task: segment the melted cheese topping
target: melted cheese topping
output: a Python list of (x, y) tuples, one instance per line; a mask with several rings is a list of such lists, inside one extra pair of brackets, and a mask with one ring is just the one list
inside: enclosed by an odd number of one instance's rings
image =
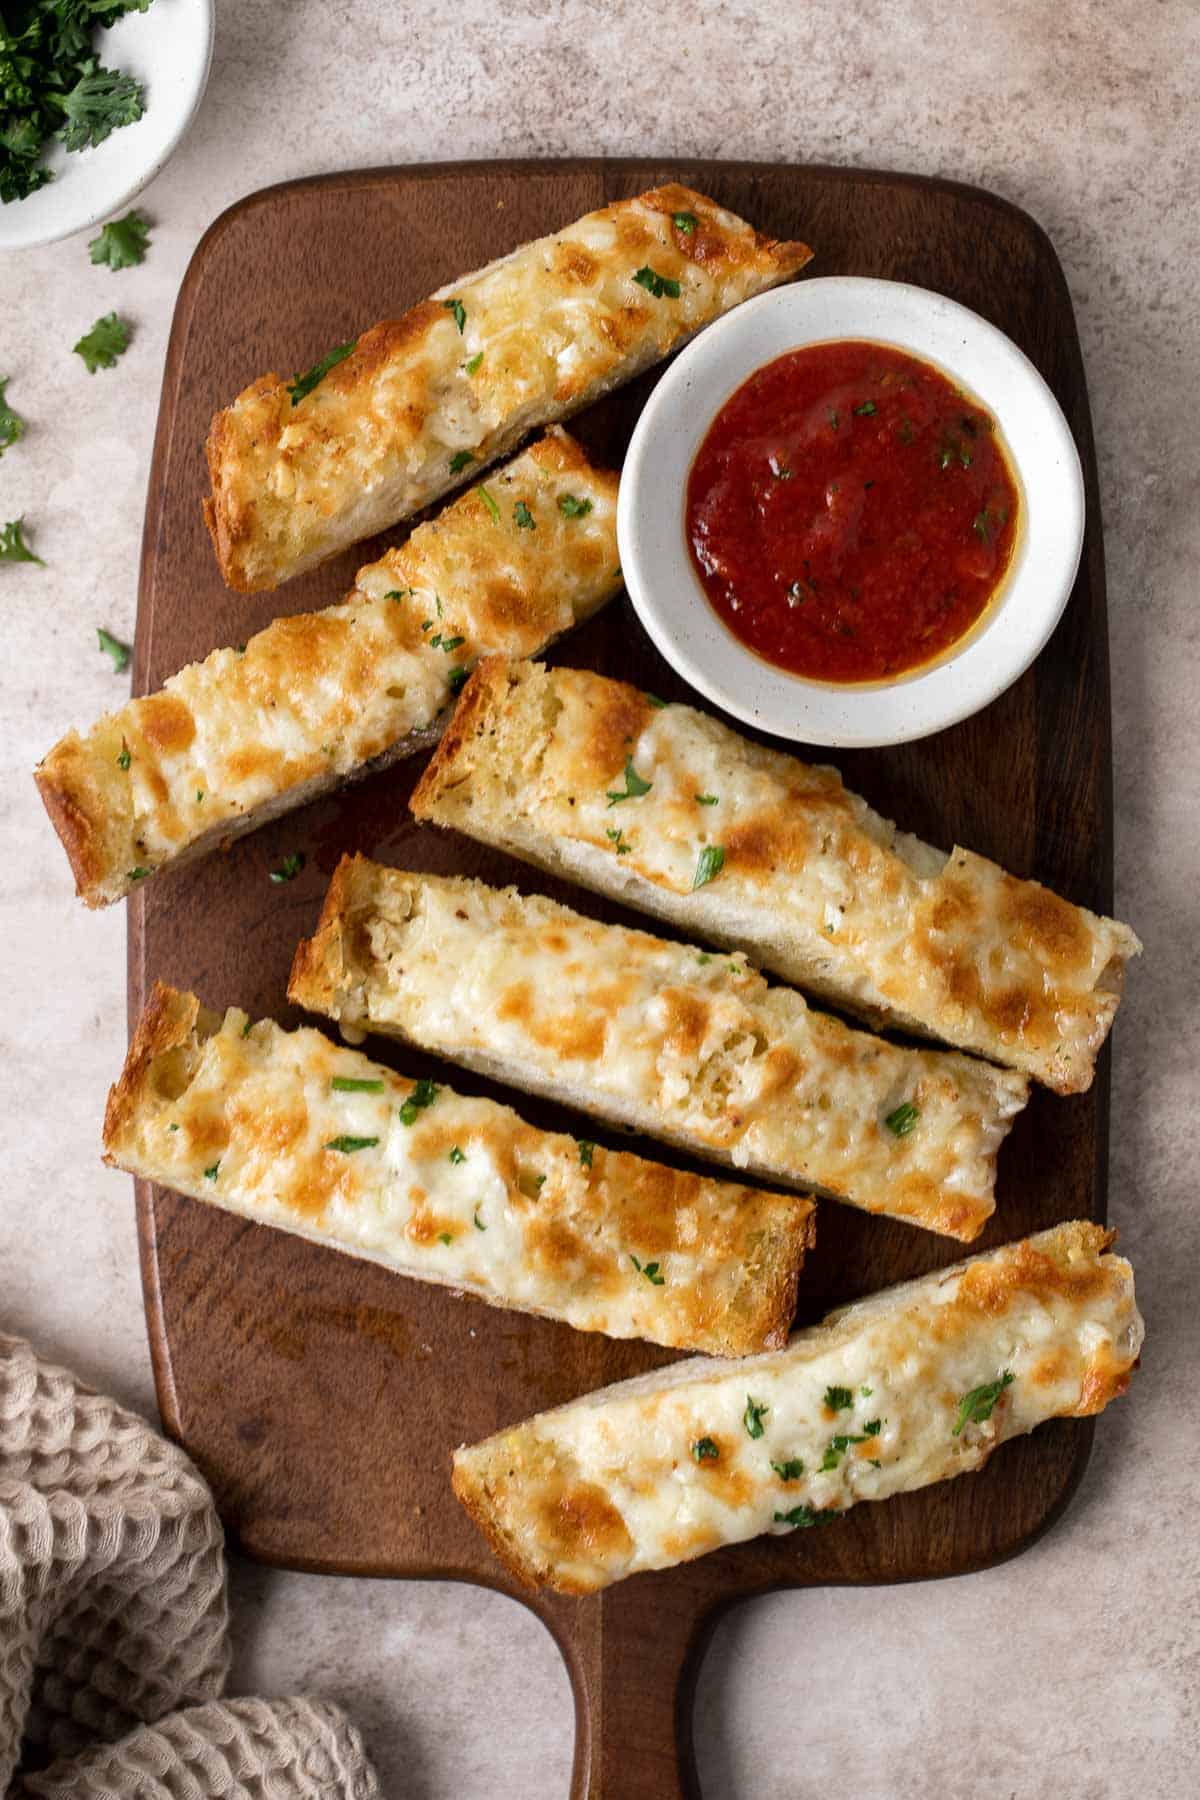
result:
[(878, 1500), (980, 1468), (998, 1444), (1055, 1417), (1096, 1413), (1126, 1388), (1144, 1336), (1128, 1262), (1102, 1252), (1110, 1235), (1097, 1225), (1075, 1222), (880, 1294), (832, 1315), (821, 1326), (795, 1335), (785, 1350), (732, 1365), (690, 1360), (587, 1396), (456, 1453), (455, 1488), (502, 1556), (523, 1577), (577, 1593), (592, 1591), (638, 1571), (662, 1568), (758, 1535), (819, 1523), (862, 1500)]
[(290, 1032), (232, 1009), (218, 1022), (190, 995), (159, 986), (148, 1006), (105, 1118), (108, 1161), (177, 1191), (419, 1278), (463, 1288), (495, 1303), (562, 1319), (580, 1329), (730, 1354), (784, 1340), (793, 1312), (797, 1271), (811, 1233), (812, 1202), (690, 1175), (531, 1127), (504, 1106), (409, 1081), (308, 1029)]
[[(683, 187), (668, 186), (602, 209), (438, 291), (400, 319), (378, 325), (296, 405), (279, 375), (263, 376), (213, 419), (207, 449), (212, 486), (206, 513), (225, 580), (245, 592), (270, 588), (414, 512), (460, 482), (464, 456), (474, 471), (511, 449), (530, 428), (564, 417), (668, 354), (693, 333), (743, 300), (789, 277), (809, 260), (807, 246), (764, 240), (739, 218)], [(658, 292), (635, 278), (643, 269), (669, 284)], [(690, 232), (674, 222), (677, 213), (692, 218)]]
[[(634, 688), (583, 671), (494, 665), (481, 671), (463, 699), (445, 745), (413, 797), (413, 810), (662, 916), (707, 940), (744, 945), (765, 967), (877, 1024), (893, 1024), (986, 1055), (1065, 1093), (1086, 1089), (1119, 1003), (1125, 960), (1141, 949), (1134, 933), (960, 848), (946, 855), (899, 831), (844, 788), (838, 773), (750, 743), (718, 720), (683, 706), (657, 706)], [(625, 789), (627, 765), (648, 788), (614, 805), (608, 796)]]
[[(125, 895), (135, 879), (201, 853), (386, 761), (431, 742), (470, 667), (484, 653), (528, 654), (603, 606), (620, 586), (615, 521), (617, 477), (594, 468), (568, 434), (556, 429), (492, 477), (487, 489), (501, 515), (497, 521), (475, 489), (378, 561), (361, 569), (346, 600), (322, 611), (278, 619), (239, 649), (220, 649), (169, 679), (162, 689), (103, 718), (85, 738), (73, 731), (50, 752), (36, 773), (43, 797), (73, 863), (80, 892), (90, 905), (106, 904)], [(531, 523), (516, 525), (517, 506)]]
[(798, 993), (768, 985), (746, 962), (590, 920), (543, 897), (493, 890), (480, 882), (406, 874), (358, 858), (345, 860), (334, 879), (316, 938), (299, 949), (289, 993), (294, 1002), (331, 1015), (345, 1028), (381, 1030), (505, 1079), (767, 1177), (819, 1190), (859, 1206), (970, 1240), (993, 1211), (996, 1150), (1026, 1096), (1026, 1080), (958, 1054), (902, 1049), (809, 1010)]

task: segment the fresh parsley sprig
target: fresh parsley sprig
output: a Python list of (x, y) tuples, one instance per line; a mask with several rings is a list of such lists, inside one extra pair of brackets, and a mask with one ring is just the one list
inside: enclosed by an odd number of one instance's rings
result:
[(96, 238), (89, 241), (90, 262), (95, 265), (105, 265), (115, 272), (141, 264), (144, 260), (149, 239), (149, 224), (136, 208), (119, 220), (107, 222)]
[(26, 428), (24, 419), (7, 404), (5, 392), (11, 377), (2, 377), (0, 381), (0, 456), (23, 436)]
[(0, 526), (0, 561), (35, 563), (44, 567), (44, 560), (35, 554), (25, 541), (23, 534), (24, 518), (20, 517)]
[(82, 358), (89, 373), (93, 374), (100, 369), (112, 368), (129, 345), (129, 329), (114, 311), (96, 320), (91, 329), (76, 342), (72, 350)]

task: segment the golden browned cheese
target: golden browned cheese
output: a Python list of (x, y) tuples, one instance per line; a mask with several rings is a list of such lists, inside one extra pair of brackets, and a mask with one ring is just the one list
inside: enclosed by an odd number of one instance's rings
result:
[(375, 325), (308, 393), (274, 373), (259, 378), (213, 419), (206, 447), (212, 488), (204, 511), (223, 576), (230, 586), (246, 592), (268, 589), (410, 515), (515, 447), (532, 427), (562, 419), (665, 356), (715, 317), (799, 271), (812, 254), (803, 244), (770, 241), (702, 195), (674, 184), (610, 205), (445, 287), (400, 318)]
[(702, 941), (742, 947), (764, 967), (878, 1026), (896, 1026), (984, 1055), (1066, 1094), (1086, 1089), (1119, 1004), (1126, 963), (1141, 947), (1130, 927), (1091, 912), (962, 848), (946, 854), (899, 830), (844, 787), (837, 772), (757, 745), (711, 716), (682, 705), (660, 706), (631, 686), (587, 672), (496, 660), (477, 670), (411, 802), (415, 816), (457, 829), (663, 918)]
[(811, 1200), (709, 1179), (529, 1125), (507, 1107), (458, 1094), (446, 1085), (408, 1080), (308, 1028), (290, 1032), (230, 1008), (223, 1019), (206, 1011), (195, 996), (158, 984), (139, 1024), (121, 1077), (110, 1093), (103, 1132), (107, 1162), (192, 1197), (416, 1278), (465, 1290), (489, 1302), (565, 1321), (577, 1329), (736, 1356), (787, 1340), (803, 1253), (814, 1237)]
[(35, 773), (39, 791), (72, 865), (80, 895), (90, 907), (112, 903), (149, 875), (191, 860), (345, 782), (429, 745), (444, 724), (456, 690), (481, 653), (529, 654), (595, 612), (620, 588), (615, 520), (617, 476), (594, 467), (575, 441), (557, 427), (489, 479), (497, 518), (474, 488), (377, 562), (361, 569), (349, 596), (322, 611), (279, 618), (240, 648), (220, 649), (170, 678), (163, 689), (102, 718), (86, 735), (71, 731), (51, 750)]
[(829, 1524), (851, 1506), (923, 1487), (982, 1467), (996, 1447), (1052, 1418), (1093, 1415), (1126, 1390), (1144, 1338), (1130, 1265), (1107, 1251), (1113, 1234), (1088, 1221), (1068, 1223), (861, 1301), (794, 1335), (785, 1349), (734, 1364), (692, 1359), (589, 1395), (457, 1451), (454, 1461), (454, 1489), (504, 1564), (523, 1581), (577, 1594), (595, 1591), (636, 1572), (666, 1567), (759, 1535)]
[(479, 881), (407, 873), (357, 857), (343, 859), (332, 881), (316, 935), (297, 950), (288, 997), (339, 1022), (348, 1037), (372, 1030), (395, 1036), (481, 1071), (764, 1178), (796, 1185), (969, 1242), (993, 1211), (997, 1148), (1028, 1095), (1026, 1078), (957, 1053), (896, 1046), (809, 1009), (796, 991), (769, 985), (746, 961), (589, 919), (544, 897), (491, 888)]

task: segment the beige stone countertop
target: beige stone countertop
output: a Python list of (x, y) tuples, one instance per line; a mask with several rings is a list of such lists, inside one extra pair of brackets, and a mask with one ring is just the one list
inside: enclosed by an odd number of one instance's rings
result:
[[(1133, 1392), (1101, 1421), (1085, 1483), (1061, 1523), (1028, 1553), (993, 1571), (939, 1584), (785, 1594), (744, 1606), (720, 1627), (701, 1676), (696, 1735), (705, 1800), (785, 1800), (849, 1790), (862, 1800), (1100, 1800), (1137, 1793), (1175, 1800), (1200, 1784), (1195, 1445), (1200, 1339), (1196, 1182), (1185, 1149), (1200, 1116), (1197, 927), (1200, 920), (1200, 524), (1194, 443), (1200, 406), (1199, 14), (1189, 0), (1017, 0), (991, 5), (885, 0), (833, 7), (776, 0), (470, 0), (419, 9), (385, 0), (219, 0), (215, 59), (206, 100), (187, 141), (138, 203), (154, 223), (144, 266), (118, 275), (89, 266), (85, 237), (0, 258), (0, 371), (29, 434), (0, 464), (0, 522), (23, 513), (46, 568), (0, 565), (4, 626), (0, 895), (5, 1152), (0, 1231), (0, 1327), (22, 1333), (125, 1401), (154, 1413), (129, 1182), (97, 1161), (102, 1102), (125, 1049), (124, 911), (85, 912), (28, 775), (60, 732), (119, 702), (126, 685), (96, 648), (97, 624), (132, 639), (142, 512), (164, 351), (176, 290), (199, 236), (219, 211), (255, 187), (301, 174), (397, 162), (505, 155), (630, 154), (823, 160), (949, 175), (990, 187), (1027, 208), (1047, 229), (1065, 266), (1082, 333), (1099, 449), (1111, 613), (1116, 779), (1117, 908), (1146, 941), (1115, 1032), (1110, 1212), (1137, 1272), (1149, 1343)], [(329, 1580), (239, 1567), (234, 1572), (243, 1691), (316, 1691), (348, 1705), (397, 1800), (558, 1799), (567, 1791), (573, 1726), (566, 1675), (543, 1628), (513, 1602), (460, 1585)], [(134, 323), (133, 344), (116, 370), (89, 377), (70, 345), (114, 305)]]

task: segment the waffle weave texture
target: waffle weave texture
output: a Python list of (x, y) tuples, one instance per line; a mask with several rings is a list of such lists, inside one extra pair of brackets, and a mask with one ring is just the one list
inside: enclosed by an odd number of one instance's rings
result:
[(25, 1341), (0, 1334), (0, 1793), (22, 1800), (203, 1800), (211, 1796), (263, 1800), (377, 1800), (378, 1788), (355, 1729), (334, 1706), (302, 1698), (222, 1700), (230, 1657), (222, 1528), (209, 1490), (187, 1457), (137, 1417), (38, 1356)]

